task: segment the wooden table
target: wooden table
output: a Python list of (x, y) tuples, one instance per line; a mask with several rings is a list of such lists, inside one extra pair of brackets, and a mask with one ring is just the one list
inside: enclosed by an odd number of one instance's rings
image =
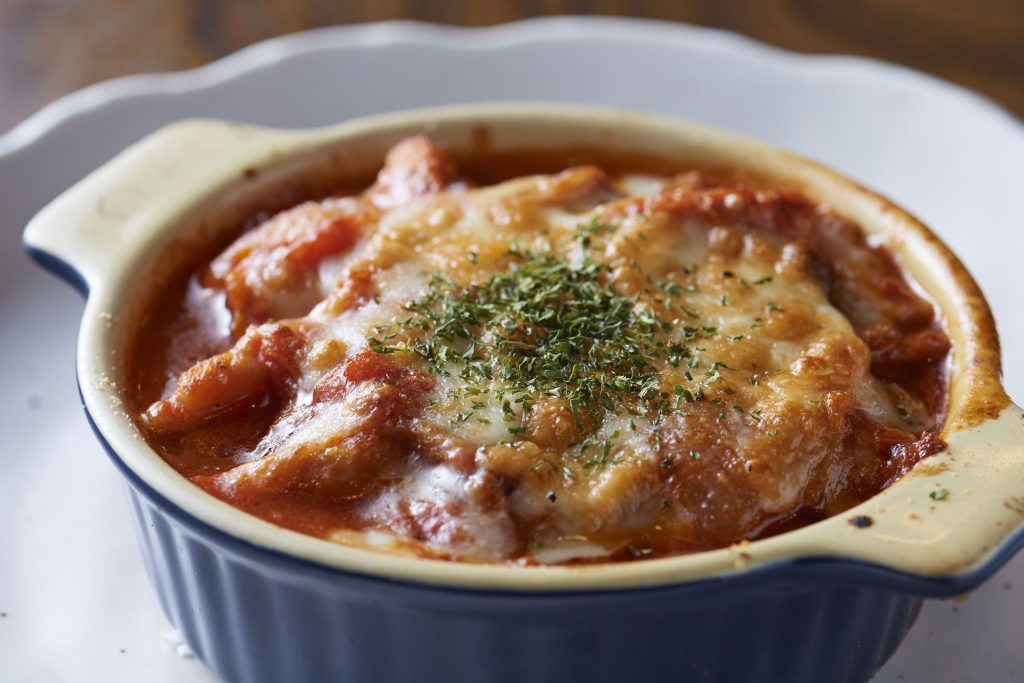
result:
[(175, 70), (197, 66), (265, 38), (318, 26), (402, 18), (465, 25), (489, 25), (533, 16), (557, 14), (611, 14), (665, 19), (733, 30), (776, 45), (805, 52), (866, 55), (907, 65), (974, 88), (1024, 119), (1024, 0), (664, 0), (270, 0), (260, 3), (243, 0), (92, 0), (88, 3), (29, 0), (0, 0), (0, 133), (56, 97), (93, 82), (130, 73)]

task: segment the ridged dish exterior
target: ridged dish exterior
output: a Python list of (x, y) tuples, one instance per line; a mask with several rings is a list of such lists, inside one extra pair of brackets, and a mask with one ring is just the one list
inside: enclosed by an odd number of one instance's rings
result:
[(579, 593), (535, 594), (462, 590), (372, 578), (321, 567), (237, 540), (184, 514), (126, 473), (128, 494), (147, 569), (166, 615), (196, 655), (227, 682), (327, 681), (442, 682), (518, 681), (666, 681), (855, 683), (868, 680), (896, 649), (919, 613), (922, 598), (851, 580), (858, 568), (838, 563), (814, 565), (786, 564), (757, 573), (658, 588)]

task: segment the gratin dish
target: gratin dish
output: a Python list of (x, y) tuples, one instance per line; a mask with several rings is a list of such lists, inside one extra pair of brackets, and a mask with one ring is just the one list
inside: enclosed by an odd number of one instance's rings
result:
[[(810, 162), (724, 133), (674, 120), (612, 110), (542, 105), (490, 105), (434, 109), (368, 118), (316, 131), (275, 131), (213, 121), (184, 121), (150, 136), (78, 184), (40, 213), (26, 230), (25, 242), (37, 260), (89, 293), (78, 349), (79, 385), (90, 421), (127, 483), (146, 563), (166, 613), (200, 658), (227, 680), (443, 680), (668, 677), (708, 680), (866, 680), (889, 657), (913, 622), (923, 597), (959, 594), (979, 584), (1024, 544), (1024, 418), (1000, 387), (998, 345), (989, 312), (970, 276), (933, 234), (888, 201)], [(888, 489), (847, 513), (783, 535), (721, 550), (625, 564), (534, 568), (446, 563), (343, 547), (275, 527), (212, 498), (178, 475), (145, 444), (121, 406), (123, 349), (154, 282), (169, 267), (175, 253), (236, 216), (246, 215), (276, 188), (312, 182), (325, 174), (354, 177), (374, 169), (389, 144), (423, 129), (455, 149), (517, 149), (577, 146), (666, 156), (685, 164), (735, 167), (804, 193), (854, 221), (887, 245), (940, 307), (953, 344), (949, 411), (942, 437), (950, 445)], [(870, 517), (870, 526), (850, 524), (854, 517)]]

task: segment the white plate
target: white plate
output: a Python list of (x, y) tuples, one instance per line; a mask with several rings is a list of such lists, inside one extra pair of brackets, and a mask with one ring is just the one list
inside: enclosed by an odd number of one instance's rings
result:
[[(373, 112), (435, 104), (491, 100), (538, 100), (608, 104), (671, 114), (737, 131), (819, 159), (881, 191), (925, 219), (957, 252), (979, 280), (994, 309), (1003, 337), (1007, 388), (1019, 403), (1024, 397), (1024, 305), (1024, 201), (1024, 129), (1015, 119), (974, 94), (906, 69), (864, 59), (797, 56), (723, 32), (637, 20), (564, 18), (527, 21), (488, 29), (457, 29), (405, 22), (326, 29), (267, 41), (197, 71), (125, 78), (91, 87), (57, 101), (0, 139), (0, 326), (3, 342), (0, 430), (8, 439), (0, 454), (0, 678), (6, 681), (213, 680), (199, 662), (180, 656), (146, 581), (132, 535), (118, 477), (91, 436), (74, 391), (73, 348), (82, 303), (70, 289), (27, 263), (18, 242), (27, 219), (50, 199), (125, 146), (169, 121), (190, 116), (211, 116), (286, 127), (318, 126)], [(908, 681), (998, 683), (1024, 679), (1024, 555), (964, 601), (930, 602), (905, 643), (874, 681)]]

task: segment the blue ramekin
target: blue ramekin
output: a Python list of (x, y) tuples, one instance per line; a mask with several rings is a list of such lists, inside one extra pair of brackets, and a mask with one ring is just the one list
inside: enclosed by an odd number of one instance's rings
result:
[[(88, 294), (78, 348), (79, 387), (89, 421), (124, 479), (145, 564), (166, 615), (198, 657), (226, 681), (602, 681), (647, 680), (857, 683), (868, 680), (893, 652), (914, 622), (924, 598), (962, 594), (984, 581), (1024, 545), (1024, 419), (998, 386), (998, 346), (989, 312), (969, 275), (934, 235), (883, 199), (814, 164), (742, 139), (679, 121), (603, 109), (541, 105), (480, 105), (427, 110), (367, 119), (320, 131), (281, 132), (214, 122), (187, 122), (158, 132), (82, 181), (37, 216), (25, 232), (26, 247), (39, 263)], [(591, 567), (526, 568), (472, 565), (399, 557), (336, 545), (274, 527), (206, 495), (174, 472), (140, 438), (121, 401), (123, 352), (152, 290), (182, 235), (202, 235), (243, 212), (266, 189), (332, 168), (346, 174), (371, 168), (389, 143), (424, 128), (457, 149), (479, 140), (482, 125), (493, 148), (588, 145), (675, 156), (683, 164), (734, 164), (829, 203), (885, 241), (941, 308), (954, 343), (950, 411), (943, 437), (951, 446), (881, 494), (845, 514), (777, 537), (697, 555)], [(941, 485), (950, 490), (949, 500), (937, 501), (927, 495)], [(868, 528), (847, 523), (853, 516), (872, 518)]]

